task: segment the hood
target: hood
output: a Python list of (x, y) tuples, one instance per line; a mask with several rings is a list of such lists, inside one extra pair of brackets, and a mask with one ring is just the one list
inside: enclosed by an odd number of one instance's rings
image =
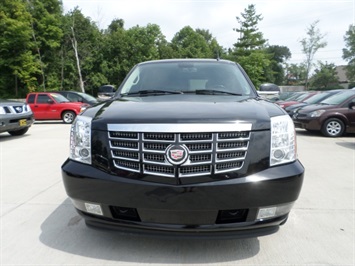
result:
[(12, 100), (2, 99), (0, 97), (0, 105), (23, 105), (28, 103), (25, 102)]
[(270, 117), (286, 114), (281, 108), (272, 103), (263, 100), (253, 99), (248, 99), (240, 101), (230, 100), (231, 97), (225, 97), (226, 101), (201, 101), (201, 97), (190, 97), (188, 101), (185, 99), (169, 101), (156, 101), (152, 102), (149, 98), (155, 98), (153, 97), (139, 98), (139, 100), (116, 100), (108, 101), (88, 109), (82, 115), (93, 117), (92, 129), (107, 130), (107, 124), (128, 123), (154, 123), (225, 123), (238, 121), (242, 121), (252, 123), (252, 130), (264, 130), (270, 128)]
[(305, 103), (296, 103), (298, 104), (294, 104), (285, 108), (286, 111), (292, 110), (308, 105)]
[(57, 104), (62, 104), (67, 106), (78, 107), (82, 107), (89, 106), (89, 104), (88, 103), (78, 102), (60, 102)]

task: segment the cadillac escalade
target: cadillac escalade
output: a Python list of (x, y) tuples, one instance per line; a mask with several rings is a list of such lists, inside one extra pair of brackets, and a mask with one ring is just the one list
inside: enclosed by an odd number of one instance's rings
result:
[(175, 237), (201, 237), (226, 238), (262, 236), (276, 232), (286, 221), (291, 210), (300, 193), (304, 175), (304, 168), (297, 157), (295, 132), (292, 120), (281, 107), (260, 98), (251, 81), (239, 65), (231, 61), (208, 59), (176, 59), (144, 62), (135, 66), (121, 84), (113, 98), (87, 109), (76, 118), (71, 128), (69, 157), (62, 166), (62, 176), (66, 191), (78, 213), (84, 217), (87, 225), (115, 229), (128, 233)]

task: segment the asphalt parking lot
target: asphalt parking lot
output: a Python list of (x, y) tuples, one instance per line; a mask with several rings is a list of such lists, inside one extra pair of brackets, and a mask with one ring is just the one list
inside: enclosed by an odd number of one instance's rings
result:
[(60, 167), (68, 155), (70, 125), (54, 122), (34, 123), (26, 135), (19, 137), (12, 137), (7, 134), (0, 134), (0, 176), (1, 208), (0, 265), (200, 265), (355, 265), (355, 135), (338, 138), (327, 138), (301, 130), (297, 130), (299, 158), (306, 168), (304, 185), (299, 199), (295, 205), (286, 224), (275, 234), (258, 238), (233, 240), (172, 240), (123, 235), (110, 231), (94, 230), (86, 227), (84, 222), (75, 211), (64, 190), (61, 177)]

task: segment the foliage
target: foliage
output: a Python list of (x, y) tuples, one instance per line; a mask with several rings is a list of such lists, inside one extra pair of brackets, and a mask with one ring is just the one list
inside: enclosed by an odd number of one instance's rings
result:
[(327, 62), (325, 63), (319, 62), (319, 65), (311, 79), (311, 86), (316, 88), (323, 89), (328, 87), (333, 86), (339, 83), (338, 76), (337, 78), (336, 66), (332, 63), (328, 64)]
[(346, 68), (347, 72), (347, 76), (349, 80), (354, 81), (355, 79), (355, 25), (350, 25), (348, 30), (347, 30), (345, 35), (344, 38), (346, 48), (343, 49), (343, 59), (347, 61), (348, 63), (347, 67)]
[(0, 80), (0, 94), (7, 95), (22, 96), (24, 92), (20, 91), (20, 87), (24, 87), (28, 90), (33, 90), (36, 85), (36, 80), (35, 76), (40, 72), (40, 65), (37, 56), (31, 52), (35, 48), (32, 39), (31, 15), (28, 11), (24, 2), (20, 0), (3, 0), (0, 6), (0, 71), (1, 75)]
[(238, 39), (238, 42), (234, 44), (235, 49), (235, 53), (237, 57), (241, 55), (248, 55), (248, 51), (258, 50), (264, 47), (266, 40), (264, 39), (262, 34), (257, 27), (258, 23), (263, 19), (261, 15), (257, 15), (256, 12), (255, 5), (249, 5), (245, 10), (244, 8), (244, 13), (241, 13), (241, 17), (235, 17), (240, 25), (240, 28), (234, 28), (235, 31), (241, 35)]
[[(194, 29), (189, 26), (184, 27), (176, 33), (169, 43), (157, 24), (139, 25), (126, 29), (124, 20), (118, 18), (113, 20), (107, 28), (101, 30), (91, 18), (84, 16), (78, 6), (63, 15), (62, 0), (2, 0), (0, 8), (0, 97), (25, 97), (29, 91), (58, 90), (83, 90), (96, 96), (97, 88), (105, 84), (111, 84), (118, 87), (130, 69), (137, 63), (148, 60), (175, 58), (222, 58), (238, 62), (246, 71), (257, 88), (262, 82), (297, 84), (307, 81), (310, 65), (287, 65), (287, 61), (291, 56), (289, 49), (283, 46), (269, 45), (258, 28), (258, 23), (262, 20), (262, 16), (256, 13), (255, 5), (250, 5), (236, 18), (240, 27), (233, 29), (238, 35), (236, 43), (230, 48), (223, 48), (208, 29)], [(324, 45), (321, 35), (314, 22), (307, 33), (309, 37), (301, 41), (310, 63), (315, 52)], [(343, 58), (349, 61), (348, 74), (350, 78), (355, 79), (355, 34), (351, 25), (345, 36), (346, 47), (343, 51)], [(319, 70), (319, 76), (323, 72), (323, 68)]]
[(304, 82), (306, 78), (306, 65), (304, 64), (290, 64), (292, 65), (288, 65), (286, 69), (286, 84), (289, 85), (295, 85), (304, 84)]
[(348, 89), (350, 89), (355, 88), (355, 82), (350, 82), (348, 85)]
[(270, 54), (272, 57), (271, 56), (271, 61), (269, 69), (271, 70), (271, 74), (268, 79), (269, 82), (277, 84), (283, 84), (285, 76), (284, 65), (289, 58), (291, 57), (291, 53), (288, 47), (275, 45), (271, 45), (266, 48), (266, 52)]
[(310, 76), (312, 65), (313, 67), (313, 61), (315, 53), (320, 49), (326, 47), (327, 44), (323, 39), (325, 35), (321, 33), (317, 26), (318, 26), (319, 21), (317, 20), (311, 24), (307, 30), (307, 37), (302, 39), (300, 42), (301, 42), (302, 48), (302, 52), (305, 54), (306, 58), (304, 63), (306, 67), (306, 71), (305, 82), (306, 89), (308, 88), (309, 74)]
[(234, 44), (234, 48), (232, 51), (232, 58), (242, 66), (245, 70), (256, 87), (257, 87), (266, 80), (266, 73), (269, 68), (271, 64), (271, 54), (268, 53), (266, 49), (266, 39), (263, 38), (263, 34), (258, 30), (257, 25), (262, 19), (261, 15), (256, 15), (255, 5), (249, 5), (244, 11), (244, 13), (241, 13), (241, 17), (236, 17), (239, 24), (240, 24), (240, 28), (234, 28), (235, 31), (240, 34), (237, 43)]
[(213, 53), (210, 48), (206, 40), (204, 35), (194, 30), (189, 26), (183, 28), (177, 33), (176, 33), (171, 42), (172, 47), (174, 52), (174, 57), (179, 58), (209, 58), (213, 57)]

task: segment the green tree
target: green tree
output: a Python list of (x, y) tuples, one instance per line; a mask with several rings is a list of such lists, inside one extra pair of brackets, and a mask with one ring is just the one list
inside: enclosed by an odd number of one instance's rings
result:
[(119, 78), (123, 79), (127, 72), (122, 67), (122, 62), (126, 56), (125, 54), (128, 49), (128, 45), (126, 39), (126, 31), (124, 28), (124, 19), (114, 19), (105, 31), (103, 37), (103, 41), (104, 45), (101, 52), (102, 52), (103, 59), (101, 67), (102, 73), (107, 79), (103, 84), (108, 84), (118, 85)]
[(302, 64), (292, 64), (287, 66), (286, 69), (286, 77), (285, 77), (287, 86), (288, 85), (295, 85), (304, 84), (304, 82), (306, 75), (306, 67), (304, 63), (300, 63)]
[(311, 79), (311, 86), (317, 89), (325, 89), (331, 86), (335, 86), (339, 84), (339, 80), (337, 76), (336, 68), (335, 64), (331, 63), (329, 65), (326, 61), (326, 63), (319, 62), (319, 65)]
[(217, 40), (209, 31), (210, 30), (200, 29), (199, 28), (195, 30), (196, 32), (197, 33), (203, 36), (205, 40), (209, 47), (212, 57), (213, 58), (223, 58), (226, 54), (226, 53), (225, 49), (221, 46), (219, 44)]
[(319, 21), (318, 20), (314, 22), (313, 22), (307, 30), (307, 37), (301, 40), (302, 50), (306, 57), (305, 62), (304, 61), (306, 68), (305, 85), (306, 89), (308, 88), (309, 78), (313, 64), (313, 62), (314, 56), (319, 49), (326, 47), (327, 44), (323, 39), (325, 35), (321, 33), (317, 26), (318, 26)]
[(258, 24), (262, 19), (261, 15), (256, 15), (256, 10), (254, 5), (249, 5), (244, 11), (244, 13), (241, 13), (241, 17), (235, 17), (240, 25), (240, 28), (236, 28), (234, 29), (239, 35), (238, 41), (234, 45), (232, 52), (232, 58), (242, 66), (245, 70), (249, 76), (256, 87), (258, 87), (262, 82), (266, 80), (265, 72), (269, 67), (271, 63), (271, 57), (265, 48), (267, 40), (263, 38), (263, 34), (258, 29)]
[(285, 76), (284, 65), (289, 58), (291, 57), (291, 53), (288, 47), (284, 46), (273, 45), (266, 47), (266, 52), (270, 54), (271, 55), (271, 59), (270, 70), (272, 71), (270, 76), (269, 81), (276, 84), (283, 84)]
[(78, 88), (83, 91), (88, 91), (92, 92), (97, 80), (102, 78), (100, 66), (102, 62), (102, 56), (101, 51), (103, 47), (103, 41), (102, 34), (94, 22), (89, 17), (85, 17), (79, 9), (75, 8), (64, 16), (63, 23), (63, 28), (64, 34), (62, 44), (62, 83), (64, 89), (76, 89)]
[(37, 56), (40, 62), (41, 70), (41, 74), (36, 77), (38, 82), (44, 91), (47, 85), (57, 87), (58, 83), (58, 78), (52, 74), (57, 72), (60, 66), (59, 56), (61, 40), (63, 35), (61, 27), (62, 7), (61, 2), (57, 0), (48, 0), (44, 1), (36, 0), (26, 0), (27, 8), (31, 15), (32, 36)]
[(343, 49), (343, 59), (347, 61), (348, 63), (347, 68), (346, 66), (348, 80), (355, 81), (355, 26), (350, 24), (349, 28), (344, 37), (345, 45), (346, 48)]
[(168, 44), (158, 25), (154, 24), (149, 24), (144, 27), (138, 25), (126, 30), (124, 27), (124, 23), (123, 19), (113, 20), (112, 22), (104, 33), (104, 47), (102, 47), (104, 72), (111, 84), (118, 85), (124, 78), (132, 67), (139, 62), (158, 59), (165, 55), (167, 59), (172, 57), (171, 52), (168, 48)]
[(171, 46), (175, 52), (174, 57), (181, 58), (212, 58), (214, 54), (210, 47), (206, 38), (211, 38), (210, 40), (212, 41), (212, 37), (207, 36), (203, 35), (208, 32), (206, 31), (202, 34), (202, 30), (195, 31), (189, 26), (185, 26), (187, 27), (182, 28), (179, 32), (175, 34), (171, 42)]
[(162, 34), (159, 26), (155, 24), (149, 24), (145, 27), (137, 26), (131, 28), (126, 31), (126, 48), (124, 61), (122, 66), (126, 74), (135, 64), (144, 61), (159, 59), (159, 48), (161, 44), (165, 42), (165, 36)]
[(31, 52), (35, 47), (32, 38), (31, 15), (28, 11), (25, 4), (22, 0), (3, 0), (0, 6), (0, 73), (0, 96), (4, 97), (12, 95), (17, 96), (22, 96), (26, 95), (27, 90), (35, 90), (37, 83), (35, 76), (40, 73), (40, 65), (37, 57)]

